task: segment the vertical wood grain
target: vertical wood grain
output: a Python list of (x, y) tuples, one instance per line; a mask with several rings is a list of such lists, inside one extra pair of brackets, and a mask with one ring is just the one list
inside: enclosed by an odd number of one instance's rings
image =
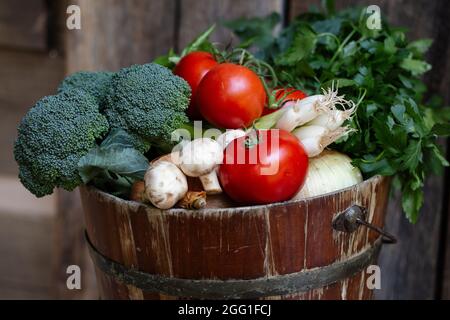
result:
[[(337, 233), (332, 227), (333, 217), (355, 203), (364, 206), (368, 209), (368, 220), (382, 228), (390, 179), (375, 177), (339, 193), (300, 201), (261, 207), (220, 208), (192, 211), (177, 209), (163, 211), (147, 205), (122, 200), (90, 187), (80, 187), (89, 238), (98, 251), (112, 260), (150, 274), (187, 279), (252, 279), (286, 274), (328, 265), (338, 261), (343, 261), (363, 251), (377, 239), (363, 227), (351, 234)], [(365, 275), (359, 273), (347, 279), (323, 288), (318, 288), (305, 293), (266, 297), (268, 299), (351, 299), (371, 298), (372, 292), (365, 285)], [(167, 296), (156, 292), (143, 292), (132, 286), (123, 284), (118, 280), (97, 269), (101, 298), (142, 299), (171, 299), (184, 297)]]
[(231, 32), (220, 26), (221, 21), (243, 17), (264, 16), (273, 12), (282, 12), (283, 8), (283, 0), (247, 0), (243, 1), (227, 0), (216, 1), (208, 0), (180, 0), (180, 10), (178, 40), (178, 48), (182, 48), (192, 40), (199, 34), (207, 29), (213, 24), (217, 25), (216, 33), (210, 38), (225, 45), (229, 43), (232, 38)]
[[(441, 244), (443, 246), (442, 250), (443, 270), (442, 279), (442, 284), (440, 294), (441, 294), (440, 299), (450, 300), (450, 241), (450, 200), (449, 194), (450, 192), (447, 188), (447, 219), (446, 223), (445, 230)], [(447, 173), (447, 177), (449, 176)]]
[[(94, 273), (93, 265), (88, 256), (84, 240), (84, 220), (81, 214), (82, 210), (78, 192), (69, 192), (62, 190), (58, 190), (57, 195), (57, 212), (54, 227), (54, 247), (53, 264), (54, 286), (53, 285), (54, 296), (59, 299), (93, 299), (97, 297), (96, 284)], [(81, 273), (81, 290), (68, 290), (66, 282), (69, 275), (66, 272), (68, 265), (76, 265), (80, 267)]]
[(0, 3), (0, 46), (21, 49), (46, 51), (47, 47), (47, 22), (48, 14), (45, 0), (2, 0)]
[(165, 53), (173, 46), (175, 19), (175, 0), (132, 0), (128, 1), (116, 0), (78, 0), (74, 2), (81, 7), (81, 30), (67, 31), (67, 63), (69, 72), (82, 69), (87, 70), (99, 70), (103, 69), (114, 70), (133, 64), (149, 62), (157, 56)]
[[(436, 17), (433, 21), (435, 32), (435, 41), (433, 46), (429, 55), (433, 62), (434, 66), (434, 70), (425, 77), (432, 91), (440, 93), (444, 98), (445, 105), (450, 106), (450, 100), (450, 23), (448, 19), (450, 15), (450, 3), (447, 1), (441, 1), (439, 5), (436, 9)], [(450, 170), (448, 167), (444, 179), (444, 193), (443, 214), (441, 224), (441, 235), (439, 264), (437, 283), (436, 297), (443, 299), (450, 299), (450, 201)], [(447, 159), (449, 158), (450, 148), (450, 140), (447, 138)]]

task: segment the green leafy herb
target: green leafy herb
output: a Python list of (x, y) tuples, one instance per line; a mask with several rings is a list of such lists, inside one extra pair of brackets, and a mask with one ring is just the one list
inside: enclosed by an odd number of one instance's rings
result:
[[(292, 21), (289, 26), (275, 34), (274, 22), (273, 14), (264, 19), (241, 19), (226, 23), (248, 47), (252, 47), (257, 57), (261, 57), (272, 66), (281, 85), (300, 89), (310, 94), (318, 94), (321, 88), (329, 87), (333, 82), (338, 84), (339, 92), (359, 104), (356, 115), (349, 124), (358, 131), (332, 147), (351, 156), (354, 162), (368, 178), (376, 174), (395, 176), (395, 184), (401, 188), (403, 208), (410, 222), (416, 222), (423, 202), (423, 186), (425, 176), (431, 172), (439, 173), (448, 163), (437, 142), (437, 137), (450, 135), (449, 108), (442, 108), (436, 100), (425, 101), (426, 86), (419, 77), (432, 68), (424, 59), (424, 55), (433, 42), (429, 39), (407, 42), (404, 30), (392, 27), (384, 20), (382, 30), (369, 30), (366, 25), (367, 13), (357, 7), (335, 13), (333, 1), (325, 1), (325, 12), (309, 12), (301, 15)], [(262, 127), (268, 123), (259, 123)]]
[(281, 16), (277, 13), (271, 13), (268, 17), (264, 18), (258, 17), (247, 19), (244, 18), (233, 21), (224, 22), (225, 26), (233, 30), (238, 37), (242, 36), (247, 38), (247, 41), (240, 45), (240, 47), (246, 47), (251, 44), (255, 44), (260, 48), (266, 49), (272, 45), (273, 39), (271, 32), (277, 24), (281, 21)]

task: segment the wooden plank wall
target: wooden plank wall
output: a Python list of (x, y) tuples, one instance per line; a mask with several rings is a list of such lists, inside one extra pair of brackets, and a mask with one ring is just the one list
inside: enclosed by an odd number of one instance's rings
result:
[(164, 53), (174, 46), (175, 8), (175, 0), (155, 0), (151, 1), (133, 0), (129, 1), (115, 0), (77, 0), (69, 3), (79, 5), (81, 10), (81, 30), (67, 30), (66, 47), (67, 51), (66, 62), (68, 73), (78, 70), (115, 70), (132, 64), (149, 62), (153, 58)]
[(5, 46), (26, 49), (42, 50), (43, 51), (47, 49), (47, 18), (48, 12), (45, 0), (37, 0), (33, 1), (25, 0), (2, 0), (0, 3), (0, 46)]
[(56, 205), (55, 197), (37, 199), (20, 184), (17, 177), (17, 167), (13, 158), (12, 150), (18, 123), (27, 110), (41, 97), (52, 93), (63, 76), (64, 60), (50, 44), (54, 34), (48, 32), (50, 11), (46, 0), (2, 0), (0, 5), (0, 146), (2, 151), (0, 155), (0, 254), (3, 258), (0, 264), (0, 298), (5, 299), (23, 298), (40, 299), (52, 297), (52, 272), (51, 268), (53, 227)]
[(232, 34), (226, 29), (220, 25), (222, 21), (235, 18), (244, 17), (263, 16), (273, 12), (283, 12), (284, 5), (284, 1), (280, 0), (259, 1), (255, 0), (238, 1), (232, 0), (225, 0), (217, 1), (203, 0), (191, 1), (181, 0), (179, 3), (179, 23), (176, 41), (177, 39), (176, 48), (182, 48), (186, 45), (199, 34), (209, 28), (212, 24), (216, 24), (217, 27), (211, 39), (214, 41), (225, 44), (229, 43), (232, 38)]

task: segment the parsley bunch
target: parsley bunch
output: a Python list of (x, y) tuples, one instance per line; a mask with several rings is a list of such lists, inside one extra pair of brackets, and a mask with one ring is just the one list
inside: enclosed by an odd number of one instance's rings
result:
[(439, 174), (448, 163), (437, 141), (437, 137), (450, 135), (450, 109), (440, 107), (435, 98), (425, 102), (426, 87), (419, 77), (432, 68), (423, 58), (432, 42), (429, 38), (410, 42), (406, 38), (404, 29), (396, 28), (383, 21), (381, 30), (371, 30), (366, 27), (367, 16), (364, 10), (353, 8), (344, 11), (310, 12), (301, 15), (274, 36), (274, 29), (281, 19), (276, 13), (264, 18), (239, 19), (225, 23), (241, 40), (240, 47), (251, 47), (257, 56), (273, 66), (280, 83), (284, 86), (296, 88), (316, 95), (333, 83), (338, 83), (339, 93), (358, 104), (357, 113), (349, 124), (358, 131), (337, 143), (332, 147), (349, 155), (367, 178), (377, 174), (394, 177), (394, 185), (402, 190), (402, 206), (410, 222), (416, 222), (423, 202), (423, 186), (425, 177), (431, 172)]

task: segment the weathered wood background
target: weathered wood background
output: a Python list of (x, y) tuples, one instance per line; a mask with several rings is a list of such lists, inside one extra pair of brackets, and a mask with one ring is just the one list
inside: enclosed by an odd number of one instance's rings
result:
[[(213, 23), (243, 16), (265, 15), (273, 11), (278, 11), (286, 22), (312, 5), (320, 5), (320, 0), (143, 0), (74, 0), (69, 3), (81, 6), (82, 29), (69, 31), (64, 27), (68, 2), (53, 0), (2, 0), (0, 8), (0, 107), (3, 115), (0, 126), (2, 150), (7, 150), (0, 155), (1, 172), (15, 174), (17, 170), (11, 155), (11, 149), (17, 123), (22, 115), (37, 97), (52, 93), (62, 74), (82, 70), (117, 69), (131, 64), (148, 62), (171, 48), (180, 49), (195, 36)], [(398, 199), (395, 195), (388, 209), (387, 229), (399, 237), (399, 243), (394, 246), (386, 246), (383, 250), (380, 259), (382, 274), (382, 289), (376, 292), (376, 298), (422, 299), (450, 298), (450, 242), (448, 201), (450, 176), (448, 172), (445, 176), (431, 178), (427, 180), (425, 203), (420, 220), (416, 225), (410, 225), (401, 212)], [(433, 93), (439, 93), (450, 104), (449, 84), (450, 70), (449, 36), (450, 32), (450, 2), (443, 0), (336, 0), (338, 9), (355, 4), (361, 5), (378, 4), (381, 8), (381, 13), (395, 25), (408, 27), (410, 39), (428, 37), (436, 39), (427, 57), (434, 67), (425, 78)], [(77, 195), (61, 192), (58, 197), (59, 209), (56, 220), (54, 253), (55, 295), (66, 298), (91, 297), (95, 294), (93, 282), (87, 276), (92, 274), (90, 263), (85, 254), (82, 237), (83, 223)], [(68, 291), (65, 287), (66, 274), (65, 267), (71, 264), (79, 264), (84, 271), (85, 290), (80, 292)], [(231, 36), (224, 28), (219, 28), (214, 37), (216, 41), (228, 42)]]

